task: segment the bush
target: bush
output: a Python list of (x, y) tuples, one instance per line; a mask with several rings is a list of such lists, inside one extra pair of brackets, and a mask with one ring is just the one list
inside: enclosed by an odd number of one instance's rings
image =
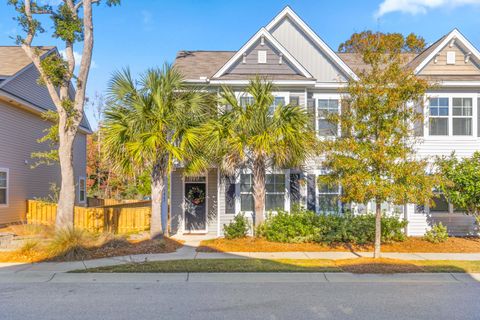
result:
[(237, 214), (239, 215), (236, 215), (232, 222), (231, 221), (228, 225), (224, 225), (224, 235), (226, 239), (233, 239), (246, 237), (248, 233), (250, 226), (249, 228), (249, 223), (246, 217), (242, 214)]
[(89, 248), (93, 247), (94, 243), (94, 238), (84, 230), (71, 228), (67, 228), (56, 231), (54, 236), (47, 248), (49, 256), (53, 259), (58, 259), (70, 261), (73, 260), (80, 260), (84, 258)]
[[(295, 209), (290, 213), (281, 211), (275, 215), (269, 215), (264, 223), (257, 230), (257, 234), (265, 238), (270, 241), (278, 242), (297, 243), (308, 242), (329, 243), (342, 242), (347, 243), (362, 244), (374, 242), (375, 236), (375, 214), (355, 215), (348, 212), (343, 214), (324, 214), (318, 215), (313, 212), (303, 209)], [(405, 237), (403, 230), (407, 224), (406, 221), (398, 219), (398, 217), (390, 216), (382, 218), (382, 242), (403, 241)]]
[(424, 239), (432, 243), (441, 243), (447, 241), (449, 237), (448, 234), (447, 228), (440, 222), (441, 223), (435, 224), (433, 225), (432, 229), (426, 232), (424, 236)]

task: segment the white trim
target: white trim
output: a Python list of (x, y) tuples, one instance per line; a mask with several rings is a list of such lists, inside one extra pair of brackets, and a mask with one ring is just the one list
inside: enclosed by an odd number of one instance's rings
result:
[(341, 102), (342, 98), (341, 94), (337, 93), (314, 93), (312, 97), (314, 100), (315, 108), (314, 112), (315, 116), (315, 131), (319, 139), (334, 139), (341, 136), (341, 130), (340, 125), (337, 125), (337, 135), (333, 136), (329, 136), (319, 135), (318, 132), (318, 120), (320, 120), (320, 118), (318, 114), (318, 100), (337, 100), (338, 102), (338, 113), (340, 116), (341, 112)]
[(348, 65), (344, 63), (337, 54), (315, 33), (289, 6), (287, 6), (265, 27), (267, 31), (271, 31), (283, 18), (288, 16), (291, 19), (309, 36), (311, 40), (319, 46), (341, 69), (349, 75), (355, 80), (358, 80), (358, 77)]
[(232, 67), (234, 63), (240, 59), (243, 55), (251, 46), (263, 36), (275, 47), (295, 66), (306, 78), (313, 78), (311, 74), (280, 44), (265, 28), (261, 28), (241, 49), (236, 52), (234, 56), (227, 61), (227, 63), (214, 74), (213, 78), (217, 78), (221, 76), (226, 73), (228, 69)]
[(0, 204), (0, 208), (8, 208), (9, 206), (9, 191), (10, 187), (9, 182), (10, 178), (9, 169), (7, 168), (0, 168), (0, 172), (5, 172), (7, 177), (6, 178), (6, 203), (4, 204)]
[[(182, 196), (183, 194), (182, 201), (182, 206), (183, 210), (182, 211), (183, 215), (182, 220), (182, 234), (207, 234), (208, 232), (208, 200), (209, 196), (208, 191), (208, 171), (206, 174), (202, 175), (198, 175), (198, 177), (205, 177), (205, 182), (200, 181), (196, 182), (191, 181), (193, 182), (188, 181), (188, 182), (185, 179), (185, 174), (183, 174), (182, 181), (182, 190), (183, 188)], [(189, 230), (187, 231), (185, 228), (186, 225), (185, 220), (185, 201), (186, 197), (185, 192), (185, 185), (186, 183), (204, 183), (205, 185), (205, 229), (203, 230), (193, 230), (195, 231)]]
[(458, 29), (455, 29), (451, 31), (443, 41), (415, 68), (414, 73), (417, 74), (444, 48), (449, 44), (451, 40), (456, 39), (460, 40), (465, 47), (480, 61), (480, 52), (460, 33)]
[(480, 87), (480, 81), (470, 81), (466, 80), (468, 81), (439, 81), (436, 86), (443, 87)]
[[(86, 177), (84, 176), (79, 176), (78, 179), (78, 203), (80, 204), (84, 204), (87, 202)], [(80, 181), (83, 180), (84, 192), (84, 198), (85, 199), (81, 200), (81, 194), (80, 196), (81, 190), (81, 186)]]
[[(273, 80), (272, 83), (276, 85), (280, 85), (303, 86), (310, 85), (314, 86), (315, 85), (315, 81), (311, 80)], [(210, 80), (209, 84), (217, 84), (221, 85), (223, 84), (230, 85), (248, 85), (250, 82), (250, 80)]]
[(216, 200), (217, 206), (217, 237), (220, 237), (220, 230), (221, 232), (220, 225), (220, 189), (222, 186), (225, 191), (225, 189), (222, 183), (221, 185), (220, 169), (217, 168), (217, 202)]

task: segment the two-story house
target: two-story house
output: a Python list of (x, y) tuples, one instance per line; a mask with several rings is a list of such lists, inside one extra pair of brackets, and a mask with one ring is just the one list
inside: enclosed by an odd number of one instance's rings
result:
[[(220, 85), (228, 85), (238, 92), (240, 99), (250, 99), (243, 92), (248, 81), (256, 75), (268, 78), (276, 85), (275, 104), (294, 103), (305, 107), (314, 115), (316, 131), (320, 137), (337, 136), (339, 129), (324, 119), (325, 112), (340, 112), (341, 90), (350, 79), (357, 79), (356, 72), (366, 67), (358, 54), (334, 52), (291, 8), (287, 7), (249, 39), (238, 51), (179, 51), (174, 64), (185, 76), (189, 83), (214, 91), (220, 90)], [(480, 113), (478, 108), (480, 101), (480, 53), (456, 28), (418, 54), (406, 54), (407, 64), (419, 76), (436, 83), (435, 88), (427, 93), (424, 124), (415, 129), (418, 136), (417, 152), (419, 156), (449, 155), (454, 150), (458, 156), (469, 156), (480, 147)], [(251, 173), (242, 171), (234, 179), (226, 178), (215, 168), (198, 177), (184, 176), (180, 167), (171, 175), (171, 229), (173, 234), (198, 233), (221, 236), (225, 225), (239, 212), (252, 213), (253, 206)], [(318, 176), (325, 173), (320, 159), (312, 159), (306, 164), (303, 172), (286, 169), (267, 172), (267, 191), (265, 205), (266, 211), (279, 209), (289, 210), (294, 203), (298, 202), (317, 212), (332, 212), (338, 210), (341, 187), (333, 188), (319, 186), (316, 182)], [(457, 211), (441, 197), (435, 199), (435, 206), (409, 204), (401, 207), (384, 204), (384, 210), (397, 212), (408, 221), (407, 235), (421, 235), (439, 220), (447, 226), (451, 234), (462, 235), (475, 233), (474, 219)], [(192, 191), (206, 194), (204, 203), (196, 204), (188, 200)], [(372, 204), (354, 206), (355, 212), (361, 212), (373, 209)]]

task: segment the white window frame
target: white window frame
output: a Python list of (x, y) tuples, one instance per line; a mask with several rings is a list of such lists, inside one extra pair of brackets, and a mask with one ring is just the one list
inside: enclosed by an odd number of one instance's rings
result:
[(6, 187), (1, 189), (5, 189), (6, 191), (6, 203), (4, 204), (0, 204), (0, 208), (4, 208), (9, 207), (9, 188), (10, 190), (9, 181), (10, 176), (9, 171), (9, 169), (7, 168), (0, 168), (0, 172), (6, 173)]
[[(251, 170), (244, 169), (239, 172), (236, 176), (235, 187), (235, 215), (242, 213), (253, 218), (254, 211), (241, 211), (241, 194), (249, 194), (251, 193), (241, 192), (241, 174), (252, 174)], [(267, 169), (266, 174), (283, 174), (285, 177), (285, 185), (284, 210), (290, 212), (290, 169), (280, 170), (275, 170), (271, 171)], [(275, 214), (277, 211), (268, 211)], [(265, 207), (264, 203), (265, 214), (267, 213)], [(252, 189), (253, 187), (253, 180), (252, 182)], [(253, 189), (252, 191), (252, 197), (253, 195)]]
[[(87, 192), (86, 181), (86, 177), (82, 176), (79, 176), (78, 179), (78, 203), (83, 204), (85, 204), (87, 201)], [(83, 193), (84, 191), (84, 198), (82, 201), (81, 196), (81, 185), (80, 181), (83, 180), (83, 184), (84, 188)]]
[[(477, 103), (478, 93), (466, 93), (444, 92), (435, 92), (437, 93), (426, 94), (424, 101), (424, 138), (432, 141), (449, 140), (460, 140), (464, 141), (467, 140), (469, 141), (478, 139), (477, 134), (477, 111), (478, 113)], [(448, 98), (449, 100), (448, 135), (438, 136), (434, 136), (430, 135), (430, 124), (429, 126), (430, 117), (429, 98)], [(472, 135), (453, 135), (453, 98), (472, 98)]]
[(341, 134), (341, 130), (340, 125), (337, 125), (337, 135), (328, 136), (320, 135), (319, 132), (318, 121), (324, 119), (325, 119), (325, 117), (319, 114), (318, 109), (319, 105), (318, 101), (321, 100), (337, 100), (338, 102), (338, 114), (341, 115), (341, 95), (339, 94), (313, 94), (313, 98), (315, 102), (315, 111), (314, 109), (315, 117), (315, 130), (317, 134), (317, 137), (325, 139), (333, 139), (340, 136)]
[(315, 174), (315, 204), (316, 212), (317, 214), (326, 213), (321, 211), (319, 197), (322, 195), (335, 195), (338, 197), (337, 202), (337, 208), (338, 208), (337, 212), (328, 212), (329, 214), (340, 213), (341, 209), (341, 202), (340, 197), (342, 190), (342, 189), (341, 185), (337, 185), (337, 192), (320, 192), (320, 186), (319, 188), (318, 178), (323, 175), (327, 175), (327, 172), (324, 170), (318, 170)]

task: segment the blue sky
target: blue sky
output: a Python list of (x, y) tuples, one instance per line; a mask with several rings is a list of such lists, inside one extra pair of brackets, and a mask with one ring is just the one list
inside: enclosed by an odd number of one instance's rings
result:
[[(136, 73), (140, 72), (150, 67), (162, 65), (166, 61), (172, 63), (178, 50), (237, 50), (261, 27), (266, 25), (284, 6), (288, 5), (328, 43), (334, 50), (353, 33), (369, 29), (387, 32), (418, 33), (430, 43), (456, 27), (476, 46), (480, 47), (479, 17), (480, 9), (480, 0), (337, 0), (333, 1), (305, 0), (243, 0), (239, 1), (211, 0), (185, 0), (181, 1), (149, 0), (122, 0), (122, 6), (109, 8), (105, 6), (94, 7), (95, 45), (93, 58), (94, 66), (91, 71), (88, 86), (88, 93), (91, 97), (97, 92), (103, 92), (113, 71), (128, 66)], [(0, 45), (11, 45), (15, 43), (10, 37), (20, 32), (12, 18), (15, 14), (13, 9), (3, 2), (0, 6)], [(49, 34), (43, 34), (35, 40), (35, 45), (57, 45), (61, 47)], [(91, 111), (87, 111), (90, 122), (94, 122)], [(60, 0), (43, 0), (54, 4)]]

